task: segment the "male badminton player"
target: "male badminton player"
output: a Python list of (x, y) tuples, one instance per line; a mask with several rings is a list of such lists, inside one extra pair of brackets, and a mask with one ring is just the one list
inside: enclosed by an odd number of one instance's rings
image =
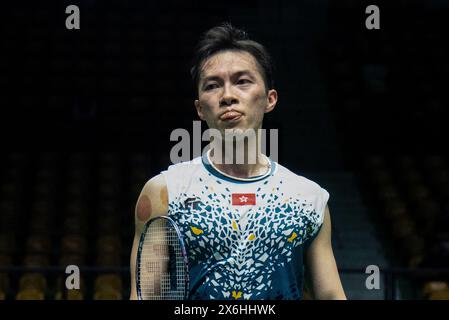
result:
[[(313, 181), (290, 171), (261, 152), (259, 135), (254, 147), (245, 144), (243, 162), (236, 162), (237, 144), (233, 141), (231, 151), (223, 147), (222, 152), (208, 152), (190, 161), (173, 165), (146, 183), (138, 199), (135, 214), (135, 236), (131, 259), (131, 299), (137, 299), (135, 279), (136, 251), (144, 224), (151, 218), (162, 215), (168, 215), (177, 223), (184, 237), (189, 261), (189, 299), (229, 299), (233, 300), (286, 299), (302, 299), (305, 284), (313, 299), (346, 299), (339, 276), (331, 245), (331, 221), (327, 202), (329, 198), (328, 192)], [(198, 44), (191, 73), (199, 96), (194, 102), (199, 118), (225, 136), (226, 129), (256, 130), (261, 129), (264, 116), (275, 108), (278, 96), (273, 87), (271, 58), (262, 45), (248, 38), (247, 33), (225, 23), (206, 32)], [(224, 147), (226, 139), (217, 138), (215, 144)], [(256, 161), (249, 161), (251, 152)]]

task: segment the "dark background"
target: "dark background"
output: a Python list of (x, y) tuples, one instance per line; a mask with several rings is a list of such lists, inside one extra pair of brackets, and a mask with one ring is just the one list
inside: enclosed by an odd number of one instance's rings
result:
[[(434, 226), (448, 222), (447, 140), (448, 100), (447, 92), (449, 71), (447, 22), (449, 7), (447, 1), (277, 1), (84, 1), (66, 1), (3, 3), (0, 15), (0, 130), (2, 182), (1, 208), (4, 266), (63, 266), (61, 260), (64, 252), (83, 265), (127, 267), (133, 232), (133, 210), (140, 190), (146, 181), (169, 165), (170, 132), (178, 127), (192, 131), (192, 120), (198, 120), (193, 105), (196, 94), (189, 73), (193, 49), (202, 33), (225, 20), (247, 31), (253, 39), (265, 45), (275, 60), (275, 86), (279, 94), (278, 107), (264, 119), (265, 128), (279, 128), (280, 163), (299, 174), (323, 172), (354, 172), (366, 205), (378, 215), (390, 208), (372, 194), (384, 194), (384, 186), (367, 179), (387, 175), (396, 189), (405, 190), (409, 185), (394, 184), (398, 168), (415, 165), (434, 199), (438, 211), (425, 233), (410, 231), (410, 235), (420, 233), (423, 249), (447, 239), (447, 229), (440, 230), (442, 237), (435, 238)], [(365, 9), (370, 3), (380, 6), (381, 30), (365, 29)], [(65, 7), (73, 3), (80, 8), (81, 30), (65, 29)], [(104, 244), (93, 246), (101, 235), (119, 237), (104, 246), (121, 253), (117, 257), (98, 262), (98, 256)], [(10, 273), (10, 288), (6, 296), (13, 299), (18, 290), (21, 272)], [(434, 173), (435, 183), (425, 171), (427, 161), (441, 164)], [(439, 257), (429, 266), (448, 267), (446, 258)], [(46, 255), (45, 261), (26, 263), (37, 250), (37, 255)], [(386, 246), (401, 249), (406, 237), (398, 243), (386, 239)], [(405, 196), (399, 197), (412, 212), (417, 206)], [(36, 249), (31, 234), (41, 239), (44, 249)], [(399, 258), (398, 266), (409, 266), (410, 256)], [(129, 281), (126, 272), (122, 275), (125, 298)], [(426, 211), (421, 210), (415, 223), (420, 227), (419, 216), (426, 221)], [(54, 276), (48, 276), (49, 288), (56, 288)], [(65, 244), (64, 237), (68, 235), (78, 237)], [(45, 296), (52, 298), (54, 289), (48, 289)], [(381, 229), (386, 220), (377, 220)]]

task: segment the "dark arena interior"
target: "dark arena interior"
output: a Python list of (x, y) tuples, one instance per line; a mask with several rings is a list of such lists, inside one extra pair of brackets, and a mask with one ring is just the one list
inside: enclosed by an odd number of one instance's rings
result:
[[(405, 300), (414, 299), (449, 300), (449, 192), (448, 121), (449, 55), (447, 19), (449, 15), (449, 2), (433, 0), (391, 1), (369, 3), (359, 0), (273, 1), (111, 1), (80, 0), (51, 2), (33, 1), (2, 4), (0, 30), (1, 145), (0, 172), (0, 300), (127, 300), (130, 294), (130, 255), (134, 232), (134, 211), (140, 191), (148, 179), (170, 166), (170, 150), (176, 142), (170, 140), (170, 133), (178, 127), (192, 132), (192, 120), (199, 120), (193, 104), (196, 94), (189, 72), (194, 45), (204, 31), (225, 21), (243, 29), (267, 47), (275, 62), (275, 87), (280, 95), (277, 108), (265, 117), (264, 127), (279, 129), (279, 161), (296, 173), (316, 181), (330, 192), (329, 206), (332, 216), (332, 245), (347, 298), (353, 300)], [(66, 290), (67, 265), (79, 265), (81, 272), (81, 290)], [(380, 29), (370, 31), (365, 25), (368, 4), (377, 4), (380, 10)], [(80, 11), (80, 29), (66, 29), (66, 6), (76, 4)], [(368, 266), (376, 266), (380, 272), (380, 288), (370, 291), (365, 285)]]

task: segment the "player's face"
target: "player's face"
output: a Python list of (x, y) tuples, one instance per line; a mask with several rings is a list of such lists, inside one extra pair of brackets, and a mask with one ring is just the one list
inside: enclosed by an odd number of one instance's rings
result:
[(225, 129), (257, 129), (261, 128), (264, 113), (270, 112), (275, 106), (277, 99), (277, 94), (275, 90), (269, 90), (267, 93), (261, 72), (255, 59), (251, 54), (243, 51), (226, 51), (215, 54), (205, 61), (201, 71), (198, 90), (198, 100), (195, 100), (195, 104), (199, 117), (207, 122), (209, 128), (214, 128), (219, 130), (223, 133)]

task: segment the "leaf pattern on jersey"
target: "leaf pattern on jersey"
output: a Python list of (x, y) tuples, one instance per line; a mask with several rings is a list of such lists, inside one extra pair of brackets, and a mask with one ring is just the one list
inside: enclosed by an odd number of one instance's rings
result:
[(178, 224), (183, 233), (189, 257), (189, 264), (191, 268), (201, 263), (206, 270), (202, 280), (203, 291), (208, 293), (208, 299), (260, 299), (264, 297), (264, 293), (272, 288), (273, 274), (292, 260), (292, 251), (313, 236), (313, 231), (319, 229), (319, 214), (315, 211), (311, 200), (301, 197), (287, 197), (277, 188), (270, 189), (268, 193), (258, 189), (256, 195), (256, 206), (231, 206), (231, 190), (219, 184), (213, 189), (205, 185), (200, 196), (192, 194), (182, 193), (169, 204), (169, 214)]

